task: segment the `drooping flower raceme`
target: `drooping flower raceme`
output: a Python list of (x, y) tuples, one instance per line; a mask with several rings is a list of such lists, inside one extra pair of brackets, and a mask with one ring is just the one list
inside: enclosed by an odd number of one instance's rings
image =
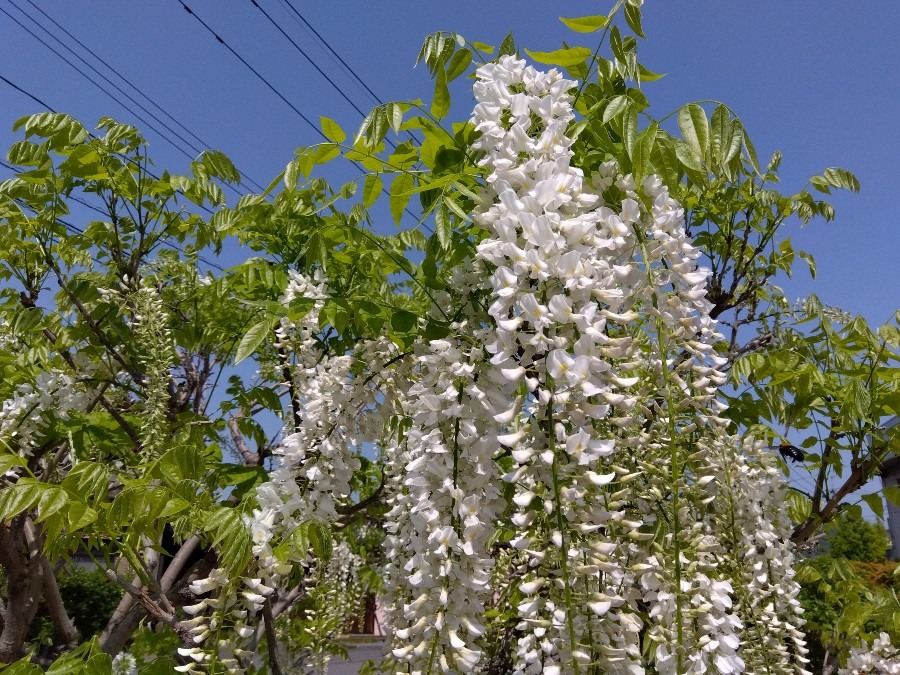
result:
[[(198, 582), (196, 592), (215, 592), (214, 604), (241, 612), (239, 635), (293, 565), (308, 565), (307, 551), (284, 548), (299, 520), (337, 523), (353, 500), (352, 479), (363, 444), (372, 444), (381, 456), (387, 498), (385, 600), (391, 628), (387, 668), (406, 673), (478, 672), (485, 667), (486, 609), (517, 617), (512, 637), (511, 665), (516, 674), (600, 672), (613, 673), (804, 673), (805, 653), (780, 480), (761, 451), (726, 433), (716, 392), (725, 380), (705, 286), (708, 273), (698, 266), (699, 253), (685, 232), (684, 211), (655, 176), (637, 179), (613, 161), (573, 165), (573, 87), (558, 71), (540, 72), (509, 55), (477, 70), (473, 124), (480, 135), (472, 148), (487, 176), (472, 218), (479, 232), (475, 256), (460, 264), (429, 312), (449, 329), (445, 338), (417, 341), (411, 355), (401, 355), (386, 337), (334, 355), (316, 336), (327, 290), (324, 280), (293, 275), (288, 291), (316, 301), (301, 323), (283, 322), (277, 346), (295, 360), (289, 364), (295, 410), (268, 481), (257, 489), (257, 509), (246, 519), (254, 540), (253, 572), (236, 585), (214, 578)], [(204, 618), (194, 628), (201, 643), (214, 627)]]
[[(321, 274), (311, 278), (292, 272), (282, 301), (287, 305), (297, 297), (313, 301), (311, 309), (297, 322), (285, 318), (277, 332), (281, 358), (293, 357), (294, 362), (283, 361), (280, 368), (290, 379), (292, 414), (280, 444), (274, 450), (274, 463), (267, 480), (256, 488), (257, 508), (244, 518), (252, 539), (253, 561), (243, 578), (229, 582), (218, 569), (207, 579), (199, 580), (190, 588), (197, 596), (210, 595), (186, 610), (195, 615), (190, 628), (198, 645), (205, 642), (217, 629), (221, 635), (215, 649), (217, 660), (233, 672), (240, 672), (242, 659), (248, 656), (261, 610), (297, 566), (310, 571), (309, 551), (292, 546), (294, 533), (301, 523), (314, 521), (328, 526), (340, 518), (340, 509), (348, 504), (354, 488), (350, 481), (360, 466), (359, 456), (364, 444), (378, 441), (385, 430), (382, 416), (391, 413), (392, 390), (403, 377), (402, 371), (386, 372), (384, 364), (397, 356), (397, 347), (387, 339), (359, 343), (351, 354), (329, 354), (317, 336), (320, 331), (319, 315), (329, 294), (326, 281)], [(199, 664), (208, 662), (211, 650), (199, 647), (186, 654)], [(195, 667), (188, 663), (186, 673)]]
[(169, 318), (158, 291), (149, 285), (140, 288), (131, 295), (130, 300), (133, 311), (133, 329), (135, 341), (140, 353), (140, 362), (144, 379), (142, 386), (144, 402), (140, 428), (142, 451), (147, 458), (155, 458), (164, 450), (168, 429), (168, 412), (170, 368), (175, 359), (174, 343), (168, 327)]
[[(493, 460), (512, 489), (512, 518), (494, 536), (506, 537), (515, 551), (509, 597), (519, 612), (515, 673), (569, 673), (591, 665), (612, 673), (644, 673), (641, 633), (653, 644), (650, 661), (658, 673), (744, 672), (741, 644), (754, 636), (741, 632), (757, 617), (742, 603), (746, 550), (724, 551), (721, 524), (707, 518), (711, 484), (729, 479), (712, 459), (716, 452), (739, 462), (740, 444), (723, 433), (715, 392), (725, 379), (712, 345), (718, 339), (705, 296), (706, 271), (697, 267), (698, 252), (687, 238), (682, 210), (654, 176), (638, 182), (612, 162), (597, 165), (588, 176), (571, 163), (572, 84), (555, 71), (541, 73), (510, 56), (478, 69), (473, 124), (481, 136), (473, 147), (489, 175), (473, 219), (486, 232), (468, 269), (472, 294), (480, 293), (489, 316), (478, 318), (478, 304), (463, 292), (454, 337), (421, 345), (408, 411), (413, 427), (396, 449), (387, 574), (394, 632), (391, 655), (411, 672), (475, 672), (478, 666), (483, 563), (475, 568), (476, 585), (460, 583), (478, 557), (461, 537), (458, 506), (464, 495), (486, 502), (484, 518), (471, 514), (484, 532), (496, 528), (496, 508), (478, 480), (497, 470), (483, 463), (491, 448), (479, 446), (471, 468), (461, 436), (493, 441)], [(780, 618), (784, 636), (773, 638), (783, 667), (769, 672), (795, 672), (804, 661), (788, 554), (781, 569), (759, 570), (761, 593), (781, 593), (768, 614)], [(763, 518), (775, 515), (764, 495), (753, 502)], [(764, 472), (736, 477), (758, 486), (773, 477)], [(784, 530), (763, 534), (777, 550)], [(465, 597), (451, 593), (460, 584), (470, 592)], [(480, 397), (468, 395), (476, 382)]]
[[(720, 375), (701, 361), (714, 335), (703, 288), (707, 272), (696, 269), (697, 252), (686, 238), (682, 211), (657, 179), (647, 178), (640, 187), (611, 162), (598, 167), (589, 179), (571, 163), (573, 140), (565, 134), (573, 116), (569, 83), (558, 72), (540, 73), (510, 56), (479, 70), (473, 122), (482, 135), (475, 145), (490, 173), (476, 220), (490, 235), (478, 246), (479, 256), (493, 266), (491, 315), (495, 325), (495, 340), (487, 346), (493, 364), (508, 377), (519, 379), (531, 402), (508, 442), (515, 467), (506, 477), (516, 485), (514, 524), (521, 529), (513, 544), (527, 553), (529, 570), (520, 589), (528, 599), (519, 606), (526, 635), (519, 642), (517, 673), (567, 671), (598, 660), (613, 672), (640, 657), (638, 609), (622, 590), (637, 585), (662, 608), (655, 614), (666, 621), (681, 615), (678, 606), (693, 597), (728, 596), (731, 587), (698, 574), (695, 580), (661, 577), (646, 569), (639, 579), (628, 563), (661, 558), (638, 548), (660, 507), (642, 508), (609, 486), (635, 484), (635, 491), (647, 487), (635, 462), (616, 454), (672, 449), (674, 425), (660, 424), (660, 434), (670, 442), (654, 449), (652, 436), (639, 432), (673, 415), (674, 391), (678, 406), (705, 411), (710, 401), (709, 378), (692, 385), (671, 368), (678, 349), (689, 342), (700, 358), (688, 354), (686, 368), (705, 368), (714, 378)], [(683, 628), (659, 636), (658, 664), (663, 671)], [(723, 658), (742, 668), (727, 639), (721, 641)], [(725, 620), (727, 637), (740, 622)], [(702, 654), (694, 660), (698, 669), (706, 668)], [(725, 610), (725, 601), (710, 603)]]
[(852, 649), (845, 666), (839, 670), (839, 675), (891, 675), (900, 674), (900, 650), (891, 644), (890, 636), (886, 633), (882, 633), (869, 645), (864, 643), (859, 647)]
[(12, 397), (0, 403), (0, 440), (6, 447), (13, 448), (20, 456), (29, 456), (33, 451), (34, 447), (40, 440), (51, 415), (64, 421), (73, 411), (83, 410), (91, 400), (91, 393), (86, 387), (78, 385), (72, 376), (58, 371), (45, 371), (38, 374), (34, 383), (23, 383), (17, 387)]

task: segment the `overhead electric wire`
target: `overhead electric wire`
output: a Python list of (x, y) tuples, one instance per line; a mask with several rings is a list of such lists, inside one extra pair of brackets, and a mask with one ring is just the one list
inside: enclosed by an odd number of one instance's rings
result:
[[(132, 97), (75, 51), (52, 33), (37, 20), (16, 4), (15, 0), (6, 0), (41, 30), (93, 72), (119, 93), (126, 98), (172, 134), (186, 146), (198, 154), (203, 151), (198, 147), (183, 137)], [(174, 145), (177, 149), (190, 158), (193, 157), (180, 146)], [(45, 46), (50, 47), (45, 42), (29, 31), (32, 36), (40, 40)], [(112, 96), (109, 92), (101, 88), (106, 94)], [(28, 29), (22, 24), (16, 21), (23, 28)]]
[(301, 111), (292, 103), (260, 73), (222, 38), (201, 18), (187, 5), (181, 0), (176, 0), (188, 14), (192, 16), (221, 44), (236, 58), (260, 80), (288, 106), (311, 128), (326, 141), (330, 141), (321, 129), (317, 126)]
[[(364, 118), (368, 115), (361, 109), (355, 103), (313, 59), (284, 30), (256, 0), (250, 0), (251, 4), (257, 8), (265, 17), (291, 44), (318, 73), (339, 93), (341, 97), (351, 105), (355, 111)], [(386, 139), (391, 146), (397, 148), (394, 143)]]
[[(0, 79), (14, 89), (36, 102), (43, 107), (53, 113), (59, 113), (54, 108), (30, 92), (17, 85), (1, 74)], [(128, 156), (116, 153), (119, 157), (145, 171), (151, 177), (155, 180), (160, 180), (159, 176), (150, 171), (145, 167), (141, 167), (140, 163)], [(210, 215), (214, 215), (212, 211), (204, 205), (198, 205), (201, 209)], [(97, 139), (96, 135), (89, 131), (87, 132), (91, 138)]]
[[(317, 134), (327, 142), (332, 142), (319, 127), (314, 124), (309, 118), (292, 103), (245, 59), (220, 36), (182, 0), (175, 0), (188, 14), (192, 16), (220, 43), (286, 104)], [(354, 166), (365, 173), (365, 169), (357, 161), (349, 160)], [(411, 210), (407, 207), (403, 210), (414, 219), (418, 220)], [(383, 188), (381, 192), (388, 194), (387, 190)]]
[[(12, 0), (7, 1), (32, 22), (116, 90), (140, 109), (151, 117), (197, 154), (192, 155), (111, 93), (95, 80), (1, 7), (0, 11), (70, 66), (119, 105), (133, 115), (143, 124), (157, 134), (164, 140), (193, 162), (202, 151), (184, 138), (145, 107), (128, 94), (82, 57), (55, 36), (37, 21), (23, 10)], [(235, 186), (225, 183), (229, 188), (239, 196), (243, 195)]]
[[(283, 7), (286, 7), (294, 14), (290, 17), (308, 33), (314, 36), (328, 51), (332, 56), (332, 60), (340, 64), (353, 78), (362, 89), (369, 94), (378, 106), (383, 106), (384, 102), (366, 83), (358, 74), (340, 55), (330, 44), (303, 16), (293, 5), (289, 0), (279, 0)], [(345, 98), (343, 90), (339, 89), (329, 77), (331, 83)], [(408, 129), (406, 133), (415, 141), (415, 135)], [(386, 138), (387, 143), (396, 149), (396, 144)], [(258, 7), (256, 0), (250, 0)], [(360, 111), (364, 118), (366, 115)], [(313, 61), (307, 56), (307, 60)], [(319, 70), (318, 66), (312, 64)], [(360, 110), (354, 106), (358, 112)]]
[[(65, 62), (89, 82), (134, 116), (144, 125), (190, 160), (196, 159), (196, 155), (192, 155), (172, 140), (112, 94), (100, 84), (32, 31), (26, 26), (0, 6), (0, 11), (7, 16), (26, 32)], [(202, 151), (187, 140), (126, 93), (117, 85), (44, 27), (31, 16), (11, 0), (7, 1), (48, 35), (54, 39), (74, 56), (107, 82), (130, 101), (153, 118), (199, 155)], [(243, 196), (240, 190), (230, 184), (225, 184), (239, 196)]]
[[(202, 146), (206, 148), (214, 147), (205, 141), (158, 104), (125, 76), (69, 31), (49, 15), (31, 0), (25, 0), (39, 12), (83, 49), (118, 77), (145, 100), (167, 117), (187, 134), (193, 138)], [(244, 176), (247, 182), (255, 188), (261, 191), (266, 190), (250, 177)]]
[(62, 60), (84, 77), (96, 87), (106, 94), (153, 131), (157, 133), (165, 140), (180, 152), (185, 155), (190, 159), (195, 159), (181, 147), (163, 135), (152, 125), (105, 89), (85, 72), (81, 70), (58, 51), (37, 35), (13, 16), (0, 6), (0, 13), (3, 13)]
[(55, 113), (58, 112), (51, 107), (51, 106), (34, 95), (18, 86), (2, 75), (0, 75), (0, 80), (2, 80), (8, 85), (34, 101), (51, 112)]
[(329, 51), (333, 58), (337, 60), (367, 93), (373, 98), (376, 103), (380, 105), (384, 103), (380, 98), (355, 71), (340, 55), (318, 31), (314, 28), (294, 6), (290, 0), (279, 0), (282, 6), (286, 7), (297, 17), (294, 21), (301, 22), (307, 31), (312, 33), (325, 47)]

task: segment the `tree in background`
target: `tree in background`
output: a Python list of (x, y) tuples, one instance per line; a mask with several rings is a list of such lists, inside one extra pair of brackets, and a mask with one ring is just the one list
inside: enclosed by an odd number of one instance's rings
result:
[[(806, 629), (810, 646), (811, 669), (815, 672), (836, 673), (848, 649), (865, 652), (865, 645), (881, 639), (881, 634), (895, 634), (900, 626), (900, 607), (896, 595), (897, 581), (896, 577), (897, 563), (885, 560), (889, 541), (883, 526), (865, 521), (856, 511), (847, 511), (830, 523), (823, 553), (809, 559), (801, 569), (798, 577), (803, 587), (799, 598), (805, 610)], [(893, 656), (893, 650), (887, 650), (885, 656)], [(886, 659), (881, 668), (893, 662)], [(872, 646), (874, 653), (881, 650), (876, 646)]]
[[(264, 195), (246, 195), (227, 208), (221, 185), (240, 181), (227, 157), (207, 151), (181, 176), (151, 173), (144, 141), (133, 127), (102, 119), (96, 136), (66, 115), (42, 114), (18, 122), (27, 135), (8, 154), (21, 171), (1, 185), (3, 297), (0, 554), (6, 577), (0, 662), (20, 657), (41, 596), (64, 654), (57, 666), (107, 673), (144, 621), (166, 627), (178, 654), (148, 651), (146, 630), (137, 637), (135, 666), (146, 672), (279, 670), (278, 615), (301, 621), (280, 630), (311, 664), (324, 664), (348, 603), (334, 575), (378, 564), (394, 626), (388, 668), (474, 672), (625, 672), (629, 669), (797, 672), (805, 661), (790, 544), (808, 542), (871, 477), (898, 440), (881, 422), (898, 411), (895, 325), (874, 332), (814, 301), (792, 309), (772, 282), (800, 257), (783, 234), (792, 222), (834, 217), (830, 206), (805, 189), (788, 196), (776, 191), (778, 154), (763, 171), (744, 127), (726, 106), (687, 105), (666, 118), (651, 119), (642, 85), (660, 77), (639, 63), (640, 2), (618, 3), (610, 16), (564, 20), (577, 33), (602, 32), (596, 49), (573, 47), (527, 55), (569, 73), (536, 71), (518, 59), (511, 35), (497, 49), (442, 32), (427, 37), (420, 56), (436, 80), (432, 104), (392, 103), (374, 109), (352, 141), (333, 120), (321, 119), (328, 142), (299, 152)], [(124, 596), (99, 636), (78, 636), (59, 588), (53, 562), (85, 547)], [(815, 492), (803, 496), (780, 481), (781, 458), (762, 448), (808, 428), (795, 458), (817, 473)], [(476, 109), (470, 122), (448, 124), (450, 83), (477, 67)], [(335, 190), (313, 171), (341, 156), (362, 168), (358, 178)], [(396, 224), (409, 209), (419, 224), (387, 237), (372, 228), (383, 192)], [(851, 173), (830, 168), (809, 182), (819, 193), (859, 187)], [(226, 271), (208, 259), (234, 239), (256, 255)], [(71, 224), (73, 204), (82, 198), (101, 210), (93, 221)], [(729, 399), (728, 418), (760, 441), (728, 436), (720, 400)], [(388, 148), (385, 137), (403, 130), (414, 137)], [(262, 642), (268, 643), (266, 664), (253, 659)], [(34, 671), (26, 656), (10, 672)], [(362, 542), (384, 540), (385, 555)], [(720, 391), (728, 376), (738, 393)]]

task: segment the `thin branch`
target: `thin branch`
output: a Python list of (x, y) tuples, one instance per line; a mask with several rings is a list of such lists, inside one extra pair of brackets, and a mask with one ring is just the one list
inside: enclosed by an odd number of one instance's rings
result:
[(266, 637), (269, 665), (273, 675), (282, 675), (277, 656), (278, 643), (274, 625), (274, 619), (271, 605), (269, 599), (266, 599), (262, 611)]
[(261, 454), (251, 450), (240, 430), (238, 420), (244, 417), (244, 413), (241, 411), (230, 417), (226, 423), (230, 433), (231, 438), (240, 454), (246, 465), (251, 466), (261, 466)]

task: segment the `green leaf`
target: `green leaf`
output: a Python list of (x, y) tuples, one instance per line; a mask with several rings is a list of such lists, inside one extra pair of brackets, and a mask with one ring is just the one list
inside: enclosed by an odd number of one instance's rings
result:
[(31, 663), (31, 653), (29, 655), (5, 667), (2, 671), (4, 675), (44, 675), (44, 670), (36, 664)]
[(620, 32), (617, 26), (614, 25), (610, 32), (610, 48), (616, 58), (620, 62), (624, 64), (627, 60), (627, 56), (624, 47)]
[(65, 513), (67, 521), (66, 529), (71, 532), (76, 531), (85, 527), (96, 521), (98, 517), (97, 511), (85, 504), (80, 502), (70, 502), (68, 508)]
[(646, 36), (643, 31), (642, 24), (641, 10), (636, 6), (630, 4), (626, 4), (625, 9), (625, 15), (626, 21), (634, 33), (640, 37), (646, 39)]
[(418, 316), (411, 312), (404, 310), (395, 310), (391, 317), (391, 328), (398, 333), (410, 333), (416, 331), (418, 326)]
[(22, 166), (41, 166), (45, 161), (49, 161), (49, 156), (45, 147), (28, 140), (22, 140), (13, 144), (7, 154), (7, 159), (10, 163)]
[(618, 115), (628, 107), (631, 101), (627, 95), (618, 95), (611, 100), (604, 110), (602, 117), (602, 123), (607, 123)]
[(21, 456), (10, 454), (0, 455), (0, 475), (5, 474), (13, 468), (16, 467), (27, 467), (27, 463)]
[(399, 225), (401, 221), (402, 215), (410, 199), (411, 193), (415, 186), (414, 178), (411, 174), (405, 173), (401, 173), (396, 176), (393, 181), (390, 188), (389, 195), (390, 210), (396, 224)]
[(491, 54), (495, 51), (495, 47), (482, 42), (474, 41), (472, 44), (475, 48), (482, 52), (487, 54)]
[(464, 211), (461, 206), (457, 204), (453, 197), (445, 196), (443, 202), (446, 207), (461, 219), (464, 221), (471, 221), (471, 216)]
[(400, 104), (393, 102), (389, 102), (386, 106), (386, 115), (390, 122), (391, 129), (397, 134), (400, 133), (403, 120), (404, 109)]
[(314, 154), (313, 159), (315, 164), (319, 165), (327, 163), (340, 155), (340, 147), (336, 144), (327, 143), (319, 145)]
[(654, 171), (658, 173), (667, 185), (674, 185), (678, 182), (681, 171), (676, 153), (674, 139), (665, 132), (658, 132), (657, 139), (652, 160)]
[(238, 509), (221, 506), (210, 511), (204, 521), (203, 528), (210, 538), (212, 543), (219, 551), (219, 562), (233, 572), (242, 571), (249, 560), (251, 553), (251, 544), (250, 533), (243, 522), (241, 513)]
[(808, 264), (811, 276), (814, 280), (816, 277), (816, 266), (815, 261), (812, 255), (803, 251), (799, 251), (798, 256)]
[(0, 495), (0, 521), (9, 520), (23, 512), (29, 510), (35, 506), (50, 486), (29, 478), (21, 478), (18, 482), (2, 491)]
[(184, 499), (174, 496), (168, 500), (165, 506), (159, 514), (160, 518), (166, 519), (190, 509), (190, 503)]
[(608, 17), (600, 15), (587, 16), (571, 18), (559, 17), (559, 20), (572, 30), (579, 33), (591, 33), (603, 28), (607, 23)]
[(446, 70), (446, 81), (449, 83), (464, 73), (468, 68), (472, 60), (472, 52), (468, 49), (462, 49), (457, 51), (451, 59)]
[(435, 210), (435, 232), (442, 249), (447, 250), (451, 240), (451, 221), (447, 209), (444, 205), (442, 201)]
[(814, 176), (810, 178), (811, 185), (818, 191), (827, 194), (831, 194), (830, 184), (827, 180), (820, 176)]
[(666, 76), (664, 74), (656, 73), (650, 70), (644, 66), (638, 63), (639, 78), (641, 82), (650, 82), (658, 80)]
[(843, 189), (847, 189), (858, 193), (860, 189), (860, 184), (857, 178), (849, 170), (838, 168), (829, 168), (822, 172), (822, 178), (831, 186)]
[(259, 322), (250, 328), (241, 340), (236, 351), (234, 364), (239, 363), (254, 353), (267, 337), (272, 329), (272, 325), (269, 318)]
[(678, 125), (682, 132), (684, 139), (699, 158), (705, 161), (708, 157), (709, 147), (709, 125), (705, 112), (702, 107), (695, 103), (689, 103), (681, 109), (678, 116)]
[[(303, 163), (304, 168), (308, 166), (310, 173), (312, 166), (312, 155), (308, 154), (293, 159), (288, 163), (283, 174), (283, 182), (286, 190), (291, 191), (295, 189), (297, 185), (301, 171), (301, 163)], [(303, 172), (306, 177), (310, 174)]]
[(641, 132), (636, 138), (632, 155), (632, 171), (638, 184), (649, 173), (651, 162), (651, 158), (655, 142), (658, 129), (658, 123), (653, 123)]
[(625, 147), (629, 157), (633, 156), (634, 145), (637, 137), (638, 113), (634, 107), (629, 107), (623, 121), (623, 132)]
[[(310, 149), (306, 149), (299, 153), (295, 160), (299, 169), (303, 176), (309, 179), (315, 164), (315, 159), (314, 152)], [(285, 186), (292, 186), (288, 188), (296, 187), (296, 180), (292, 184), (289, 179), (285, 175)]]
[(438, 119), (442, 119), (449, 113), (451, 101), (447, 77), (443, 69), (439, 69), (435, 79), (435, 87), (433, 100), (431, 106), (431, 114)]
[(728, 110), (723, 105), (719, 105), (714, 110), (711, 119), (710, 139), (711, 145), (711, 150), (710, 154), (711, 158), (721, 166), (725, 164), (731, 158), (727, 156), (731, 152), (734, 130)]
[(44, 492), (37, 506), (38, 516), (36, 522), (42, 522), (62, 509), (65, 508), (69, 501), (68, 493), (60, 487), (55, 486)]
[(498, 56), (515, 55), (516, 51), (513, 35), (511, 30), (504, 38), (500, 45), (499, 49)]
[(18, 335), (27, 336), (32, 333), (44, 317), (43, 312), (36, 307), (31, 307), (19, 310), (9, 327), (13, 334)]
[(331, 141), (338, 144), (343, 143), (346, 139), (347, 136), (338, 123), (328, 117), (320, 116), (320, 124), (324, 135)]
[(893, 485), (895, 486), (885, 486), (883, 489), (883, 493), (885, 497), (890, 503), (900, 507), (900, 486)]
[(700, 172), (705, 170), (701, 160), (695, 153), (693, 149), (686, 143), (679, 139), (675, 139), (675, 150), (677, 159), (681, 162), (684, 167)]
[(864, 494), (861, 498), (871, 509), (875, 513), (878, 518), (883, 520), (884, 516), (884, 503), (880, 494)]
[(572, 47), (549, 52), (538, 52), (525, 49), (525, 52), (535, 61), (542, 64), (562, 66), (567, 68), (576, 66), (586, 61), (592, 54), (591, 50), (584, 47)]
[(795, 490), (789, 490), (787, 498), (787, 512), (792, 521), (796, 523), (801, 523), (806, 521), (809, 517), (812, 511), (812, 507), (811, 500), (801, 493)]
[(349, 303), (345, 300), (340, 298), (330, 298), (326, 300), (320, 315), (320, 326), (324, 328), (327, 325), (331, 325), (339, 334), (343, 334), (350, 322), (352, 315)]
[(370, 208), (377, 200), (383, 190), (383, 183), (378, 174), (370, 174), (365, 177), (362, 199), (362, 203), (366, 208)]
[(107, 464), (90, 461), (81, 461), (73, 468), (61, 483), (62, 487), (75, 497), (84, 501), (91, 498), (98, 499), (104, 498), (108, 493), (109, 471)]
[(317, 521), (310, 521), (308, 527), (309, 541), (314, 553), (321, 561), (326, 562), (330, 561), (332, 550), (331, 532), (321, 523)]

